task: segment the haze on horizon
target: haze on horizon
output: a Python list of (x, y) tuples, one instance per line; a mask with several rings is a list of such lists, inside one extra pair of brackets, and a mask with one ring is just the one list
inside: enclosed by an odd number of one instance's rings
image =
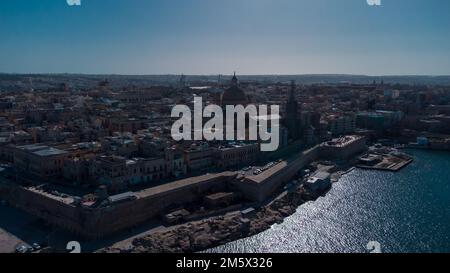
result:
[(133, 0), (82, 0), (82, 6), (68, 6), (65, 0), (1, 0), (0, 5), (0, 72), (13, 73), (62, 73), (147, 75), (154, 74), (229, 74), (236, 70), (239, 74), (346, 74), (369, 75), (450, 75), (450, 15), (450, 0), (383, 0), (381, 8), (369, 6), (365, 0)]

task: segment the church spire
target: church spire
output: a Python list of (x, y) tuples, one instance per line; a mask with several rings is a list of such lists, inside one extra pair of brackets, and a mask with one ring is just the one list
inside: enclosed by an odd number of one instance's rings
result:
[(295, 90), (296, 86), (294, 81), (291, 81), (291, 87), (289, 93), (289, 95), (286, 107), (286, 126), (288, 130), (289, 136), (292, 139), (298, 139), (300, 136), (300, 128), (298, 116), (298, 109), (299, 109), (297, 101), (295, 97)]
[(293, 79), (291, 82), (291, 86), (289, 94), (289, 99), (290, 101), (294, 101), (295, 99), (295, 82)]
[(231, 81), (231, 85), (235, 87), (239, 86), (238, 85), (238, 80), (236, 76), (236, 72), (234, 72), (234, 75)]

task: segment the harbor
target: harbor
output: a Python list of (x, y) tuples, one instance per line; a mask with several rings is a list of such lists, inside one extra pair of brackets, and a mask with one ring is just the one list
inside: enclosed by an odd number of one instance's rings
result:
[(315, 202), (308, 202), (300, 206), (293, 215), (284, 219), (283, 223), (274, 225), (265, 232), (207, 250), (208, 253), (364, 253), (370, 252), (366, 247), (370, 240), (379, 241), (382, 253), (446, 253), (450, 251), (450, 224), (448, 220), (450, 188), (448, 181), (448, 163), (450, 159), (450, 153), (446, 152), (407, 149), (407, 153), (414, 157), (414, 161), (399, 172), (377, 171), (357, 168), (342, 177), (324, 197), (319, 197)]
[(371, 147), (367, 153), (362, 156), (358, 157), (359, 163), (355, 166), (362, 169), (369, 169), (373, 170), (386, 171), (397, 172), (412, 163), (414, 159), (406, 153), (400, 152), (397, 149), (388, 147), (380, 146), (374, 145), (376, 146)]

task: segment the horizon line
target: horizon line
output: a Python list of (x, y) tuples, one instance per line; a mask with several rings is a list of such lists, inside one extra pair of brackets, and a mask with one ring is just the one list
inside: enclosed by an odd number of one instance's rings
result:
[[(218, 73), (210, 74), (195, 74), (173, 73), (149, 74), (134, 74), (106, 73), (84, 73), (62, 72), (50, 72), (28, 73), (6, 72), (0, 72), (0, 75), (24, 75), (28, 76), (39, 75), (70, 75), (93, 76), (182, 76), (180, 75), (189, 76), (209, 76), (207, 77), (216, 76), (233, 76), (233, 73), (227, 74)], [(235, 73), (239, 76), (249, 77), (254, 76), (348, 76), (371, 77), (450, 77), (450, 74), (395, 74), (373, 75), (363, 74), (341, 73), (317, 73), (295, 74), (243, 74)]]

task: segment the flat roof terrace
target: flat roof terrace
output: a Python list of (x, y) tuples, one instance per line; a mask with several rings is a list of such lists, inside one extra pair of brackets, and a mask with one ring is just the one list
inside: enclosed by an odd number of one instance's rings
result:
[[(210, 174), (194, 177), (183, 179), (138, 191), (134, 192), (129, 192), (125, 194), (132, 194), (138, 199), (144, 198), (155, 197), (162, 195), (173, 193), (173, 192), (185, 190), (187, 188), (208, 183), (214, 180), (222, 178), (226, 181), (227, 179), (231, 179), (238, 174), (235, 172), (221, 172), (223, 173)], [(29, 191), (47, 198), (63, 203), (67, 205), (74, 206), (74, 199), (76, 195), (62, 193), (58, 191), (54, 190), (47, 191), (39, 188), (40, 187), (27, 187), (23, 188)]]
[(346, 146), (362, 138), (364, 138), (360, 136), (353, 135), (351, 136), (347, 136), (335, 139), (332, 140), (324, 143), (322, 145), (326, 147), (336, 147), (341, 148)]
[(304, 157), (313, 152), (317, 149), (317, 145), (316, 147), (310, 149), (299, 153), (298, 154), (287, 159), (283, 161), (277, 162), (272, 166), (268, 169), (257, 175), (253, 174), (252, 172), (245, 175), (245, 179), (251, 182), (258, 183), (263, 183), (269, 178), (283, 171), (287, 168), (294, 164), (299, 160), (302, 160)]
[(223, 173), (210, 174), (194, 177), (184, 179), (150, 188), (134, 193), (139, 198), (147, 198), (152, 196), (156, 196), (179, 190), (183, 190), (187, 187), (191, 187), (196, 185), (205, 183), (209, 182), (214, 179), (221, 178), (219, 177), (232, 178), (238, 174), (235, 172), (221, 172)]
[(248, 173), (245, 177), (250, 180), (256, 183), (260, 183), (264, 181), (268, 178), (282, 170), (286, 167), (288, 166), (288, 161), (283, 161), (276, 164), (270, 168), (257, 175), (255, 175), (252, 173)]
[(72, 205), (74, 201), (74, 199), (73, 197), (68, 195), (62, 194), (59, 196), (56, 195), (52, 193), (44, 191), (45, 190), (38, 189), (34, 187), (28, 187), (26, 189), (36, 194), (38, 194), (46, 197), (53, 200), (58, 201), (67, 205)]
[(34, 144), (32, 145), (19, 146), (16, 148), (38, 156), (45, 157), (60, 155), (68, 153), (66, 151), (47, 146), (45, 145)]

